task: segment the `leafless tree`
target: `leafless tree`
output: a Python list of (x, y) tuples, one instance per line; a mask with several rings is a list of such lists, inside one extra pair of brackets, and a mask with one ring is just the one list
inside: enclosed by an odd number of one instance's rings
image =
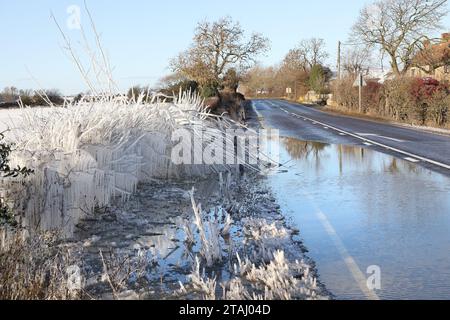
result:
[(372, 59), (371, 54), (371, 50), (367, 47), (352, 47), (344, 52), (343, 59), (343, 65), (342, 63), (343, 68), (348, 74), (353, 75), (360, 73), (367, 74), (369, 73)]
[(329, 56), (325, 49), (325, 40), (316, 38), (312, 38), (310, 39), (302, 40), (296, 50), (299, 57), (303, 62), (306, 67), (310, 70), (316, 65), (323, 65), (325, 61)]
[(238, 22), (233, 21), (230, 17), (222, 18), (215, 22), (202, 22), (198, 24), (192, 44), (190, 48), (171, 61), (171, 67), (173, 71), (181, 74), (188, 78), (203, 84), (213, 81), (219, 83), (226, 72), (231, 68), (238, 70), (243, 70), (247, 69), (253, 65), (258, 55), (265, 52), (269, 47), (269, 43), (268, 39), (257, 33), (253, 33), (248, 40), (245, 37), (245, 33), (241, 26)]
[(19, 90), (15, 87), (11, 86), (13, 87), (5, 87), (1, 94), (2, 100), (6, 101), (4, 102), (10, 102), (8, 103), (14, 102), (18, 99), (19, 95)]
[(301, 70), (305, 72), (307, 72), (311, 67), (309, 63), (305, 58), (304, 54), (303, 53), (300, 49), (291, 49), (285, 57), (282, 63), (282, 68), (289, 70)]
[(448, 0), (380, 0), (363, 8), (357, 21), (353, 28), (352, 37), (355, 41), (360, 41), (367, 45), (380, 48), (390, 59), (390, 63), (393, 73), (397, 75), (401, 75), (405, 74), (412, 64), (413, 57), (417, 51), (417, 47), (426, 37), (427, 33), (431, 32), (440, 28), (442, 19), (447, 13), (446, 4)]
[(304, 58), (299, 49), (291, 49), (285, 57), (278, 71), (277, 76), (277, 81), (285, 88), (289, 87), (293, 89), (293, 93), (297, 96), (299, 94), (303, 94), (307, 92), (307, 86), (310, 70), (311, 70), (310, 65)]

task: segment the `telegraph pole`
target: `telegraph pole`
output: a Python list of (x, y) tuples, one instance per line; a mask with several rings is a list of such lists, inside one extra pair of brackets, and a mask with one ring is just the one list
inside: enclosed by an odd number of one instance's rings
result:
[(359, 88), (359, 111), (361, 114), (363, 110), (362, 105), (362, 88), (364, 84), (363, 76), (361, 72), (358, 74)]
[(338, 49), (337, 66), (338, 80), (341, 80), (341, 41), (338, 41)]

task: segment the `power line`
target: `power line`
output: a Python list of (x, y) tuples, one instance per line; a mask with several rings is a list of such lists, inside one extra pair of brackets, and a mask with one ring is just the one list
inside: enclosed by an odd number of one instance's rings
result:
[(363, 42), (357, 43), (347, 43), (341, 42), (341, 45), (350, 46), (359, 46), (366, 45), (368, 44)]

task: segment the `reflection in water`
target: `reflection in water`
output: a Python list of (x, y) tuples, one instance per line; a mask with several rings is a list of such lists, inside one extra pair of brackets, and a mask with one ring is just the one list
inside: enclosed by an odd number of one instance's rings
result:
[(378, 265), (382, 272), (382, 288), (377, 294), (384, 299), (450, 299), (450, 179), (411, 163), (366, 148), (299, 141), (295, 139), (284, 139), (281, 161), (290, 165), (289, 174), (278, 174), (268, 178), (284, 211), (290, 213), (300, 229), (311, 256), (316, 261), (323, 282), (339, 298), (365, 298), (346, 266), (340, 254), (317, 215), (318, 210), (323, 212), (364, 274), (369, 266)]
[(328, 145), (320, 142), (315, 142), (301, 141), (296, 139), (290, 138), (284, 138), (283, 141), (286, 149), (290, 156), (294, 159), (298, 160), (302, 159), (307, 158), (312, 154), (315, 158), (319, 158), (320, 152), (324, 150)]
[[(329, 156), (328, 152), (330, 148), (334, 149), (338, 156), (338, 166), (340, 175), (344, 173), (344, 162), (348, 164), (349, 163), (360, 165), (364, 165), (368, 168), (376, 161), (379, 154), (363, 147), (359, 147), (342, 145), (331, 145), (319, 142), (303, 141), (292, 138), (283, 138), (284, 148), (292, 159), (297, 160), (305, 160), (311, 163), (314, 163), (314, 167), (320, 170), (320, 164), (322, 159)], [(383, 164), (385, 170), (391, 173), (398, 173), (402, 172), (417, 173), (421, 168), (412, 163), (405, 161), (398, 161), (398, 159), (390, 156)]]

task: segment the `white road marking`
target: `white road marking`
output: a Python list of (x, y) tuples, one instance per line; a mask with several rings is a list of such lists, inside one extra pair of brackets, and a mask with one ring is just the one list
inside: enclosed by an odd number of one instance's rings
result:
[(365, 137), (377, 137), (393, 141), (398, 142), (404, 142), (406, 141), (402, 140), (385, 136), (376, 134), (362, 133), (356, 133), (357, 135)]
[(367, 285), (367, 280), (364, 274), (359, 267), (355, 260), (350, 254), (342, 240), (334, 228), (324, 212), (318, 207), (315, 200), (307, 191), (303, 191), (303, 194), (310, 200), (312, 204), (315, 208), (317, 218), (318, 218), (325, 230), (332, 240), (342, 258), (351, 274), (366, 297), (370, 300), (380, 300), (379, 296), (377, 295), (375, 291), (369, 289)]
[[(311, 121), (315, 124), (319, 124), (323, 126), (326, 126), (339, 133), (339, 135), (344, 136), (348, 135), (373, 145), (381, 147), (394, 152), (399, 153), (406, 156), (406, 157), (421, 161), (440, 167), (450, 170), (450, 165), (424, 157), (396, 148), (380, 143), (364, 137), (357, 134), (346, 131), (327, 124), (322, 122), (316, 121), (307, 117), (303, 118)], [(279, 108), (283, 111), (285, 109)]]
[(329, 128), (325, 126), (324, 129), (328, 130)]
[(416, 163), (420, 162), (420, 160), (413, 158), (409, 157), (405, 157), (404, 160), (411, 162)]
[(372, 146), (373, 145), (367, 142), (364, 142), (364, 145), (368, 146)]

